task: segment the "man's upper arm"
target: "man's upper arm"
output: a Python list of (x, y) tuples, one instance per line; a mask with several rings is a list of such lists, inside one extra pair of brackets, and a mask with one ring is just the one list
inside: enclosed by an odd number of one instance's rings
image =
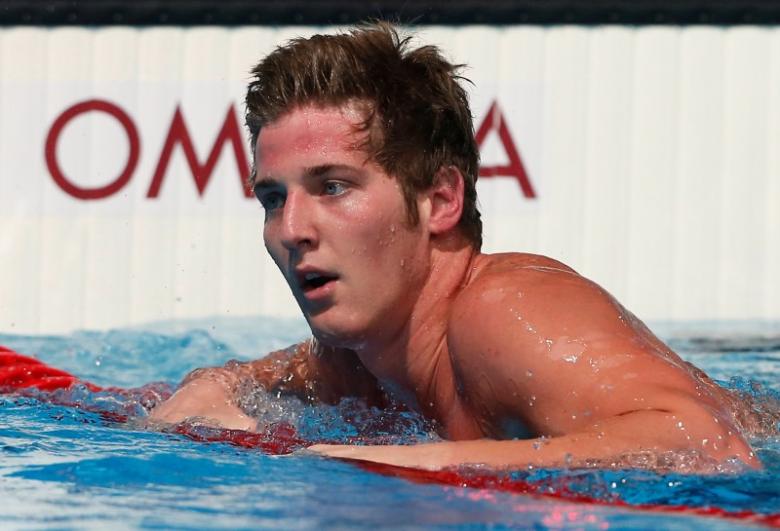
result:
[(545, 435), (559, 435), (586, 428), (598, 420), (638, 410), (662, 408), (680, 396), (668, 390), (687, 388), (685, 373), (678, 368), (679, 359), (599, 286), (570, 271), (533, 267), (518, 267), (485, 273), (464, 291), (454, 306), (448, 336), (453, 365), (466, 397), (474, 407), (484, 408), (481, 414), (494, 417), (521, 418), (533, 432)]

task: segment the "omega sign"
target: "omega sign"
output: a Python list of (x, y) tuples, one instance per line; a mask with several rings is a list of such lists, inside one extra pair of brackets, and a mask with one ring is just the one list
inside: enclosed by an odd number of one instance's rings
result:
[[(96, 200), (108, 198), (123, 189), (133, 177), (140, 155), (141, 143), (137, 128), (132, 118), (118, 105), (105, 100), (91, 99), (73, 105), (60, 114), (53, 123), (47, 135), (45, 146), (45, 157), (48, 170), (54, 181), (66, 194), (81, 200)], [(78, 116), (91, 112), (99, 112), (107, 114), (121, 125), (126, 135), (129, 149), (127, 159), (121, 172), (117, 178), (105, 186), (91, 188), (80, 186), (67, 177), (61, 169), (57, 156), (57, 145), (69, 122)], [(246, 188), (245, 183), (250, 171), (242, 133), (234, 106), (231, 104), (204, 164), (198, 160), (186, 122), (179, 106), (177, 106), (162, 148), (160, 152), (146, 197), (151, 199), (158, 198), (174, 148), (180, 145), (192, 174), (199, 196), (204, 194), (216, 164), (226, 144), (231, 147), (246, 198), (252, 197), (251, 191)], [(503, 166), (482, 166), (479, 170), (479, 177), (509, 177), (516, 180), (524, 196), (530, 199), (537, 197), (498, 103), (494, 100), (476, 132), (476, 139), (480, 147), (490, 131), (496, 131), (509, 163)]]

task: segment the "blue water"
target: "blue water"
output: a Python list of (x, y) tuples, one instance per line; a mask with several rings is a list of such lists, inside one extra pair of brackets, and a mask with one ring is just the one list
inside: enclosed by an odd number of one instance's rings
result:
[[(115, 424), (92, 412), (41, 402), (33, 397), (0, 397), (0, 529), (79, 528), (210, 529), (433, 528), (525, 528), (744, 529), (745, 522), (670, 514), (659, 514), (530, 497), (492, 490), (428, 485), (366, 472), (352, 465), (305, 454), (277, 457), (223, 443), (199, 443), (179, 435), (147, 431), (132, 424)], [(192, 367), (221, 364), (230, 358), (250, 359), (305, 338), (305, 325), (299, 321), (236, 318), (167, 323), (105, 332), (80, 332), (65, 336), (0, 335), (0, 343), (38, 358), (102, 386), (137, 387), (157, 380), (174, 386)], [(604, 499), (616, 496), (632, 504), (715, 506), (734, 512), (746, 509), (761, 513), (780, 513), (780, 436), (775, 432), (752, 441), (765, 467), (764, 471), (706, 476), (655, 473), (644, 470), (548, 470), (516, 471), (516, 478), (542, 481)], [(745, 323), (707, 323), (693, 325), (665, 324), (655, 328), (681, 354), (727, 386), (752, 395), (760, 407), (772, 409), (780, 393), (780, 328), (775, 324)], [(379, 419), (380, 413), (352, 403), (334, 407), (308, 407), (291, 399), (269, 400), (262, 412), (268, 422), (286, 420), (311, 439), (347, 438), (380, 421), (387, 428), (388, 419)], [(126, 397), (76, 390), (70, 398), (118, 412), (144, 415), (143, 405)], [(424, 440), (434, 438), (424, 420), (401, 413), (390, 415), (389, 437), (401, 440)]]

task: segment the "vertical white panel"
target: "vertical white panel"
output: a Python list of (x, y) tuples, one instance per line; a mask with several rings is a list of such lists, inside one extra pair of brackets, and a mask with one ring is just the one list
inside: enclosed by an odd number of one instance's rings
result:
[(720, 254), (717, 261), (722, 265), (716, 290), (721, 294), (718, 313), (724, 315), (743, 316), (758, 313), (757, 302), (762, 299), (766, 281), (766, 255), (769, 247), (764, 239), (765, 207), (764, 200), (768, 182), (767, 166), (768, 160), (767, 143), (759, 140), (767, 137), (767, 105), (770, 93), (770, 34), (768, 30), (757, 28), (736, 28), (728, 31), (725, 38), (723, 146), (722, 175)]
[[(179, 223), (177, 203), (168, 200), (172, 197), (167, 194), (153, 201), (147, 199), (146, 194), (177, 103), (184, 83), (183, 78), (184, 28), (151, 28), (139, 31), (138, 48), (138, 93), (136, 115), (139, 119), (142, 151), (140, 163), (133, 179), (131, 194), (134, 210), (140, 213), (133, 218), (132, 268), (133, 273), (130, 279), (132, 297), (131, 322), (145, 322), (161, 315), (174, 316), (176, 266), (175, 255), (176, 227)], [(165, 185), (167, 193), (174, 186), (172, 175), (167, 175)]]
[(544, 194), (540, 199), (539, 216), (539, 231), (540, 251), (569, 263), (576, 269), (583, 266), (582, 228), (583, 200), (587, 184), (583, 177), (587, 163), (586, 135), (587, 129), (588, 75), (590, 64), (591, 31), (580, 27), (553, 27), (546, 32), (544, 81), (545, 97), (543, 102), (544, 120), (542, 135), (542, 160), (540, 170)]
[(674, 195), (678, 139), (677, 118), (679, 111), (679, 65), (678, 46), (681, 29), (667, 27), (653, 27), (636, 29), (633, 92), (633, 117), (630, 134), (630, 188), (629, 210), (626, 222), (630, 235), (628, 246), (628, 284), (625, 303), (640, 316), (669, 316), (674, 286), (674, 235), (677, 225)]
[[(766, 105), (767, 119), (767, 134), (764, 141), (767, 155), (767, 188), (764, 200), (765, 218), (763, 234), (766, 256), (765, 276), (762, 295), (764, 303), (764, 318), (780, 320), (780, 258), (780, 28), (774, 28), (770, 37), (769, 50), (769, 88)], [(762, 142), (757, 137), (756, 142)]]
[(628, 198), (629, 186), (630, 132), (633, 115), (632, 102), (633, 88), (634, 30), (617, 27), (608, 27), (592, 34), (590, 51), (591, 59), (588, 82), (587, 120), (585, 142), (587, 151), (586, 165), (582, 170), (585, 186), (583, 198), (583, 220), (582, 245), (588, 252), (582, 258), (582, 272), (615, 293), (625, 293), (628, 274), (629, 225), (627, 221), (630, 215)]
[[(88, 259), (87, 252), (88, 230), (86, 217), (81, 214), (84, 204), (72, 201), (49, 181), (43, 181), (43, 222), (39, 304), (40, 326), (43, 331), (63, 326), (67, 328), (81, 327), (85, 320), (85, 290), (90, 286), (85, 276), (85, 264)], [(75, 102), (71, 100), (73, 92), (88, 95), (92, 94), (92, 75), (94, 63), (94, 31), (80, 28), (50, 29), (48, 47), (46, 98), (47, 116), (55, 117)], [(88, 117), (82, 116), (68, 126), (75, 128), (75, 132), (69, 131), (71, 139), (81, 137), (81, 148), (77, 153), (59, 148), (58, 158), (68, 179), (86, 184), (93, 184), (98, 178), (90, 173), (92, 133)], [(34, 140), (40, 142), (42, 137), (35, 135)]]
[[(131, 307), (132, 250), (134, 237), (132, 221), (133, 217), (132, 203), (128, 201), (112, 204), (91, 201), (81, 205), (81, 214), (87, 218), (87, 229), (83, 270), (87, 285), (83, 287), (84, 311), (84, 322), (98, 328), (106, 328), (115, 323), (129, 322)], [(128, 28), (109, 28), (92, 34), (92, 93), (121, 103), (130, 111), (137, 109), (138, 47), (138, 31)], [(106, 138), (106, 126), (91, 132), (89, 146), (91, 157), (88, 175), (102, 184), (114, 181), (122, 171), (130, 151), (125, 131), (115, 122), (108, 124), (116, 130), (116, 135)]]
[(723, 170), (723, 91), (724, 73), (723, 30), (709, 27), (691, 27), (682, 34), (680, 44), (681, 93), (678, 120), (679, 135), (678, 160), (676, 179), (676, 197), (675, 264), (676, 274), (672, 317), (678, 318), (702, 316), (718, 308), (721, 295), (716, 288), (719, 279), (722, 220), (720, 216), (722, 174)]
[(0, 31), (0, 197), (4, 200), (0, 213), (0, 329), (11, 331), (37, 328), (39, 324), (41, 277), (41, 241), (42, 183), (40, 179), (41, 171), (36, 171), (42, 164), (42, 146), (29, 141), (39, 136), (46, 111), (46, 97), (45, 84), (37, 81), (47, 77), (48, 30), (24, 28)]

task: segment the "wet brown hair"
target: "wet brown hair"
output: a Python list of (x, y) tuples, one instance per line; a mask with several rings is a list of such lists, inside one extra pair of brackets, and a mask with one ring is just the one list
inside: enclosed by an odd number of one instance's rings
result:
[(253, 70), (246, 97), (246, 122), (250, 132), (253, 152), (261, 128), (297, 107), (310, 104), (336, 107), (355, 102), (365, 104), (365, 121), (359, 126), (369, 134), (363, 149), (388, 174), (398, 179), (404, 195), (410, 223), (415, 226), (419, 220), (416, 201), (417, 194), (432, 187), (437, 173), (442, 167), (455, 166), (461, 171), (465, 182), (463, 211), (458, 227), (478, 251), (482, 242), (482, 223), (478, 209), (475, 185), (479, 164), (479, 156), (467, 94), (459, 82), (466, 80), (458, 74), (462, 66), (449, 63), (435, 46), (410, 47), (411, 37), (400, 37), (395, 27), (385, 21), (360, 26), (346, 33), (293, 39), (266, 56)]

